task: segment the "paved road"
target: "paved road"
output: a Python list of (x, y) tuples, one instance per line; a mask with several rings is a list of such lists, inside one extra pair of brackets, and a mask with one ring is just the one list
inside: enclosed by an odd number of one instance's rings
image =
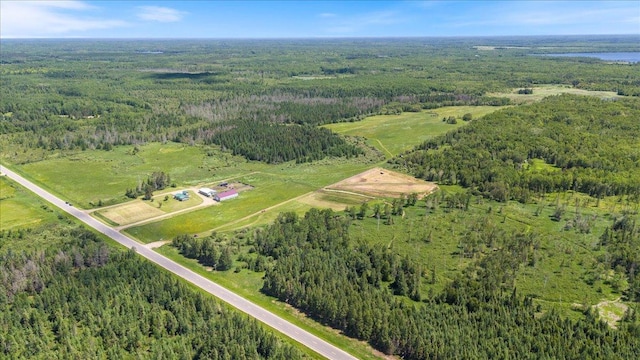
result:
[(242, 311), (299, 342), (323, 356), (329, 359), (357, 359), (351, 355), (262, 308), (192, 271), (159, 254), (93, 218), (83, 211), (68, 205), (60, 199), (5, 167), (0, 166), (0, 173), (4, 174), (49, 202), (75, 217), (89, 226), (106, 235), (127, 248), (135, 248), (138, 254), (201, 288)]

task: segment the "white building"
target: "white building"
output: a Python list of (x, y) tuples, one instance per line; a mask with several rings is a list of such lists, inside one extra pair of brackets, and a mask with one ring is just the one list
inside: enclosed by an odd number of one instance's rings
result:
[(208, 188), (201, 188), (197, 191), (201, 194), (208, 197), (213, 197), (215, 194), (216, 196), (216, 191), (212, 189)]

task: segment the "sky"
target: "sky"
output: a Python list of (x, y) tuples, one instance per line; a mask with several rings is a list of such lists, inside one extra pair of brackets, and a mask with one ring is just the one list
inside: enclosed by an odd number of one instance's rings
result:
[(640, 34), (640, 0), (618, 1), (507, 1), (312, 1), (77, 1), (34, 1), (0, 0), (0, 38), (290, 38), (343, 37), (403, 37), (545, 35), (630, 34)]

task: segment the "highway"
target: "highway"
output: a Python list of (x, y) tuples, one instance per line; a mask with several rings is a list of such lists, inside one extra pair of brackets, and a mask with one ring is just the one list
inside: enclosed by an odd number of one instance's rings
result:
[(127, 248), (134, 248), (138, 254), (199, 287), (241, 311), (251, 316), (304, 345), (321, 355), (329, 359), (357, 359), (351, 355), (302, 329), (213, 282), (144, 246), (136, 241), (91, 217), (88, 213), (69, 205), (64, 201), (3, 166), (0, 166), (0, 172), (23, 186), (57, 207), (75, 217), (90, 227), (104, 234)]

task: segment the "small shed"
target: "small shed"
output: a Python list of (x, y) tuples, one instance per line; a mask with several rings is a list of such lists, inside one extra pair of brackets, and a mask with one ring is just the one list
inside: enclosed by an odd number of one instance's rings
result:
[(219, 202), (238, 197), (239, 194), (238, 194), (237, 190), (233, 189), (231, 189), (226, 191), (218, 193), (219, 194), (214, 195), (214, 200), (218, 201)]
[(182, 191), (174, 194), (174, 199), (178, 200), (179, 201), (185, 201), (189, 200), (189, 193), (186, 191)]
[(213, 197), (217, 192), (214, 190), (209, 188), (203, 187), (205, 188), (201, 188), (197, 191), (201, 194), (208, 197)]

